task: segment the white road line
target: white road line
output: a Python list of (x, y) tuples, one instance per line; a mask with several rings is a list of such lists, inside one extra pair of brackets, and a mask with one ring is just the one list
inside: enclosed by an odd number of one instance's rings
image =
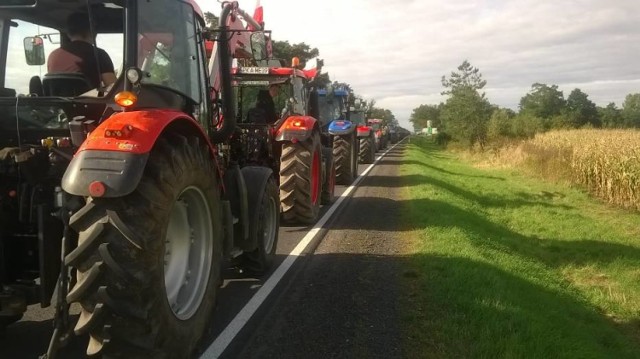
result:
[(345, 199), (346, 199), (362, 180), (381, 159), (389, 152), (404, 141), (404, 138), (375, 159), (374, 163), (368, 166), (356, 179), (351, 186), (347, 188), (325, 214), (303, 238), (258, 291), (240, 311), (223, 331), (207, 349), (199, 359), (209, 359), (218, 358), (224, 351), (265, 300), (279, 282), (291, 267), (296, 260), (318, 233)]

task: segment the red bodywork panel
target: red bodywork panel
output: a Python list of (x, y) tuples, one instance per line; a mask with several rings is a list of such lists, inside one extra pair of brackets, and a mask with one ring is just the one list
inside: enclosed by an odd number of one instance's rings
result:
[(316, 126), (317, 120), (310, 116), (289, 116), (276, 131), (276, 141), (281, 141), (294, 140), (301, 141), (306, 140)]
[[(78, 153), (85, 150), (94, 150), (127, 152), (140, 154), (149, 152), (164, 129), (170, 124), (176, 121), (184, 121), (189, 122), (201, 132), (203, 137), (208, 141), (208, 137), (204, 132), (200, 124), (190, 117), (179, 111), (178, 110), (157, 110), (122, 112), (113, 115), (104, 121), (88, 136), (79, 149)], [(113, 131), (120, 131), (122, 135), (118, 137), (113, 135)], [(209, 147), (213, 150), (213, 146), (208, 142)]]
[(362, 125), (358, 125), (356, 129), (358, 137), (359, 136), (369, 136), (370, 131), (372, 130), (371, 127)]

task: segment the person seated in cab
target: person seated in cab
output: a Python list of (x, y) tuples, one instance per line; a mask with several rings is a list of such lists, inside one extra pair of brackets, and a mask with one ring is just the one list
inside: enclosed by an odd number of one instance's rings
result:
[(260, 115), (264, 116), (264, 120), (267, 124), (271, 124), (275, 123), (278, 119), (278, 115), (276, 111), (275, 106), (274, 98), (278, 95), (279, 89), (279, 84), (273, 84), (269, 86), (268, 90), (260, 90), (257, 95), (257, 99), (255, 108), (260, 110)]
[(114, 67), (113, 63), (107, 52), (100, 48), (94, 47), (90, 26), (89, 16), (85, 13), (72, 13), (67, 20), (67, 34), (70, 40), (59, 48), (53, 51), (49, 56), (47, 65), (49, 73), (82, 73), (94, 88), (100, 88), (102, 84), (105, 87), (115, 83), (116, 79)]

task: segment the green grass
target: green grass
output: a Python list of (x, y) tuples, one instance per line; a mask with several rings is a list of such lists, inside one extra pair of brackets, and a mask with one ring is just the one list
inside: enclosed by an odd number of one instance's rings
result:
[(408, 357), (485, 358), (640, 358), (640, 215), (607, 207), (580, 191), (527, 178), (511, 171), (478, 169), (453, 155), (440, 150), (428, 140), (413, 137), (404, 158), (401, 173), (405, 187), (405, 215), (409, 232), (416, 244), (404, 279), (409, 292), (404, 303), (405, 351)]

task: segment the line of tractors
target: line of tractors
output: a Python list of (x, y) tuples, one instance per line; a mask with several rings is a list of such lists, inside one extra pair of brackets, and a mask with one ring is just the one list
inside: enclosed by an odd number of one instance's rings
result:
[[(268, 272), (276, 250), (281, 221), (309, 224), (316, 222), (321, 205), (333, 202), (335, 184), (350, 185), (358, 175), (358, 163), (373, 163), (376, 152), (399, 140), (402, 134), (378, 120), (366, 120), (364, 104), (348, 88), (335, 84), (320, 87), (317, 76), (322, 66), (303, 71), (294, 59), (289, 67), (271, 56), (270, 35), (260, 18), (250, 16), (233, 1), (223, 3), (217, 30), (206, 28), (203, 14), (194, 0), (112, 1), (15, 0), (0, 3), (0, 328), (19, 320), (30, 305), (55, 306), (54, 330), (46, 358), (53, 358), (73, 335), (89, 335), (88, 356), (138, 358), (184, 358), (195, 354), (205, 329), (210, 325), (224, 267), (233, 261), (253, 276)], [(27, 95), (6, 87), (5, 78), (11, 70), (7, 57), (10, 35), (23, 21), (60, 30), (62, 45), (67, 41), (64, 19), (77, 10), (88, 14), (94, 33), (122, 34), (123, 65), (117, 82), (108, 88), (93, 89), (81, 73), (49, 73), (31, 78)], [(44, 34), (24, 38), (25, 55), (28, 65), (44, 65)], [(78, 303), (82, 311), (74, 326), (69, 313), (71, 303)]]

